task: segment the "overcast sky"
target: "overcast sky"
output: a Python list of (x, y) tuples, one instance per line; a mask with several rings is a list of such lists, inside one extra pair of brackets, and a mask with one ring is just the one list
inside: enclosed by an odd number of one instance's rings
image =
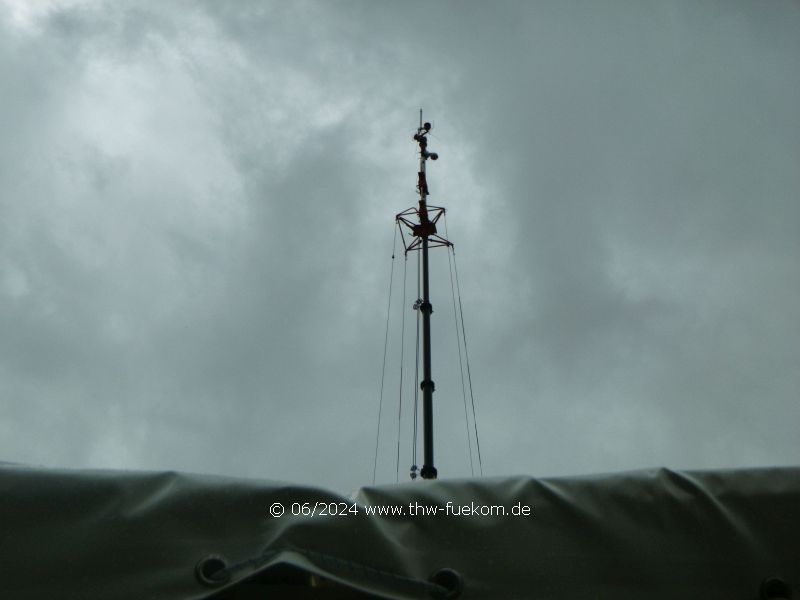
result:
[[(455, 244), (484, 474), (573, 475), (664, 466), (685, 469), (797, 464), (800, 460), (800, 5), (796, 1), (302, 2), (0, 1), (0, 460), (50, 466), (170, 469), (294, 481), (347, 491), (372, 481), (395, 214), (415, 204), (416, 146), (412, 139), (421, 106), (434, 125), (430, 146), (442, 159), (429, 165), (430, 203), (447, 207), (449, 237)], [(471, 475), (446, 250), (432, 250), (436, 459), (441, 478)], [(378, 483), (395, 482), (398, 420), (400, 322), (406, 312), (406, 392), (400, 424), (400, 481), (409, 477), (413, 390), (414, 284), (402, 299), (403, 253), (396, 260), (377, 472)], [(415, 256), (409, 260), (409, 282), (415, 282)]]

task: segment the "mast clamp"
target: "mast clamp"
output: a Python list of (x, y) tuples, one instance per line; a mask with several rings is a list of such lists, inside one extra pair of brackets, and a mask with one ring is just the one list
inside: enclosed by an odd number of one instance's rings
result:
[(422, 391), (426, 390), (426, 388), (430, 388), (431, 392), (435, 391), (435, 386), (433, 381), (431, 380), (424, 380), (420, 382), (420, 387)]

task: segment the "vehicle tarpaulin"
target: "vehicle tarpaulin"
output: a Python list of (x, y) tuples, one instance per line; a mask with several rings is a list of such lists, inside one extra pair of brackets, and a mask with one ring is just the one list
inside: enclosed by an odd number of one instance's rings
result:
[(327, 598), (446, 598), (659, 599), (694, 598), (729, 600), (800, 594), (800, 468), (774, 468), (681, 472), (664, 469), (578, 477), (546, 478), (519, 477), (426, 481), (363, 488), (350, 496), (288, 483), (166, 472), (59, 470), (4, 464), (0, 467), (0, 597), (7, 598)]

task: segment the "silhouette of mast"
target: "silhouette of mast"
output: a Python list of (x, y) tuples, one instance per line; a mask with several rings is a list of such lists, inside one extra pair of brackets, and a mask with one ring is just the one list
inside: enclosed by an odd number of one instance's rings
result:
[[(411, 251), (422, 251), (422, 297), (416, 303), (422, 315), (423, 347), (423, 379), (420, 384), (423, 395), (423, 428), (424, 462), (420, 473), (423, 479), (437, 479), (437, 470), (434, 465), (433, 402), (434, 383), (432, 378), (430, 318), (433, 311), (430, 298), (428, 255), (429, 248), (439, 246), (452, 246), (451, 243), (437, 234), (436, 224), (446, 210), (442, 207), (428, 206), (427, 199), (429, 192), (426, 176), (426, 163), (428, 159), (437, 160), (439, 155), (427, 150), (427, 136), (432, 127), (430, 123), (422, 121), (422, 111), (420, 108), (420, 123), (413, 140), (419, 144), (420, 158), (417, 187), (419, 195), (418, 207), (412, 207), (396, 215), (397, 223), (409, 231), (412, 239), (409, 244), (403, 237), (406, 255)], [(415, 465), (412, 469), (412, 478), (416, 476)]]

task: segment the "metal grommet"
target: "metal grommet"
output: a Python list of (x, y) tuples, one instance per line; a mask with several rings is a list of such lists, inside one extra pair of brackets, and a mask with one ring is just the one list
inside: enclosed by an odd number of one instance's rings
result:
[(198, 562), (195, 568), (195, 573), (198, 580), (204, 585), (211, 587), (215, 587), (227, 583), (230, 579), (230, 573), (226, 572), (227, 562), (223, 557), (218, 555), (211, 555), (204, 558)]
[(760, 587), (760, 600), (790, 600), (792, 596), (792, 591), (790, 586), (782, 579), (778, 577), (768, 577), (763, 580)]
[(461, 575), (453, 569), (447, 568), (443, 568), (432, 575), (429, 581), (440, 588), (431, 593), (434, 598), (450, 599), (457, 598), (461, 593), (463, 589), (463, 579)]

